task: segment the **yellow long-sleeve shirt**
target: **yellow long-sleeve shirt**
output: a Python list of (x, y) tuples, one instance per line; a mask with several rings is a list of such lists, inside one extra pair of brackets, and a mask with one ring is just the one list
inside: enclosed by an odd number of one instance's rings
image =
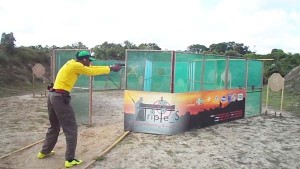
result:
[(109, 66), (84, 66), (83, 64), (72, 59), (65, 63), (59, 71), (56, 77), (53, 88), (56, 89), (60, 89), (65, 90), (70, 92), (74, 86), (80, 74), (91, 76), (98, 75), (106, 74), (110, 73), (110, 69)]

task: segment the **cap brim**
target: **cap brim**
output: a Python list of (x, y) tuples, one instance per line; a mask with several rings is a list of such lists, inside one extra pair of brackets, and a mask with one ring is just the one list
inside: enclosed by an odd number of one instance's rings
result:
[(95, 61), (96, 59), (92, 57), (89, 57), (90, 62), (91, 61)]

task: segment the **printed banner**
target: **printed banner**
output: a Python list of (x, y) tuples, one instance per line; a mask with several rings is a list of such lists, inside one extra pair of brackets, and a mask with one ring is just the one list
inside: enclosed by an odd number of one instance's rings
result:
[(246, 93), (244, 89), (234, 89), (232, 90), (226, 90), (208, 91), (185, 93), (163, 93), (153, 92), (135, 91), (125, 90), (124, 101), (124, 129), (129, 131), (150, 133), (159, 134), (174, 134), (187, 131), (189, 129), (209, 126), (237, 119), (244, 118), (245, 114), (245, 95)]

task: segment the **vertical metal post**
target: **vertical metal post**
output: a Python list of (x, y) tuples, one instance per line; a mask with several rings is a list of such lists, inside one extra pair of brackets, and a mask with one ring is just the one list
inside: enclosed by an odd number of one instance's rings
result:
[(56, 60), (55, 49), (53, 49), (52, 62), (52, 80), (53, 84), (55, 80), (56, 64)]
[(225, 74), (225, 89), (228, 89), (228, 84), (227, 86), (228, 81), (228, 77), (229, 65), (229, 56), (226, 57), (226, 61)]
[(269, 89), (269, 83), (267, 86), (266, 100), (266, 113), (267, 111), (268, 107), (267, 109), (268, 105), (268, 101)]
[(125, 71), (124, 75), (125, 79), (125, 85), (124, 83), (125, 86), (125, 90), (127, 90), (127, 73), (128, 59), (128, 49), (126, 49), (125, 54)]
[[(89, 79), (89, 127), (92, 127), (92, 103), (93, 99), (92, 101), (93, 87), (92, 83), (93, 81), (93, 76), (90, 76)], [(91, 54), (91, 51), (90, 52)], [(91, 64), (92, 66), (92, 63)]]
[(245, 84), (246, 92), (247, 94), (248, 84), (248, 79), (249, 75), (248, 77), (249, 69), (249, 64), (248, 66), (249, 62), (249, 61), (250, 60), (246, 59), (246, 70), (245, 75), (246, 79), (245, 77)]
[(247, 86), (249, 85), (247, 85), (248, 81), (248, 67), (249, 69), (248, 64), (249, 64), (248, 61), (250, 60), (246, 59), (245, 58), (246, 64), (245, 79), (245, 90), (246, 88), (245, 95), (245, 100), (246, 98), (245, 105), (245, 115), (246, 117), (246, 113), (247, 107), (246, 109), (247, 105), (247, 101), (246, 103), (247, 99), (248, 90)]
[(33, 92), (33, 99), (35, 96), (35, 91), (34, 86), (35, 82), (34, 73), (32, 72), (33, 83), (32, 87), (34, 88), (32, 88)]
[(92, 97), (93, 92), (92, 91), (93, 89), (92, 88), (93, 76), (90, 76), (89, 81), (89, 127), (92, 127), (92, 100), (93, 102)]
[(204, 87), (203, 88), (204, 78), (205, 65), (206, 61), (205, 63), (206, 55), (205, 53), (202, 60), (202, 70), (201, 83), (201, 91), (202, 91)]
[[(110, 79), (109, 78), (109, 74), (106, 75), (105, 86), (105, 90), (108, 90), (108, 82)], [(109, 65), (109, 60), (106, 60), (106, 65)]]
[(170, 89), (171, 93), (174, 93), (174, 80), (175, 74), (174, 76), (175, 72), (175, 65), (176, 57), (176, 53), (177, 52), (173, 51), (171, 53), (171, 78)]
[(280, 112), (280, 116), (281, 116), (283, 104), (284, 88), (284, 82), (283, 80), (282, 92), (281, 97), (281, 101)]
[[(261, 99), (262, 101), (263, 91), (264, 84), (263, 81), (263, 77), (264, 67), (264, 63), (265, 62), (261, 61), (262, 64), (261, 69), (262, 70), (261, 73)], [(260, 111), (262, 114), (262, 102), (261, 100), (260, 105), (261, 109)]]

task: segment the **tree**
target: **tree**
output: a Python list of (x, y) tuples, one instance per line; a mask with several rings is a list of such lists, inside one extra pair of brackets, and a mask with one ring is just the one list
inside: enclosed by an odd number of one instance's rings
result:
[(124, 42), (124, 48), (127, 49), (137, 49), (138, 47), (134, 44), (130, 42), (127, 40), (125, 41)]
[(237, 51), (233, 50), (227, 50), (225, 53), (226, 56), (240, 56), (240, 55)]
[(139, 49), (152, 50), (161, 50), (161, 48), (155, 43), (143, 43), (138, 46)]
[(221, 43), (215, 44), (211, 44), (209, 47), (209, 51), (214, 54), (219, 54), (223, 55), (225, 52), (227, 48), (227, 43), (223, 42)]
[(209, 50), (210, 49), (206, 47), (206, 46), (198, 44), (194, 44), (189, 46), (188, 45), (188, 49), (187, 52), (198, 53), (202, 53)]
[(282, 49), (272, 49), (271, 54), (278, 53), (278, 52), (283, 53), (284, 53)]
[(71, 46), (69, 45), (62, 47), (64, 49), (88, 49), (88, 47), (87, 47), (81, 42), (76, 42), (78, 43), (73, 43)]
[(95, 54), (95, 57), (102, 60), (112, 59), (117, 60), (124, 60), (125, 56), (125, 51), (124, 47), (120, 44), (119, 44), (104, 42), (103, 44), (95, 46), (92, 50)]
[(85, 46), (82, 42), (80, 42), (72, 44), (72, 48), (75, 49), (87, 49), (89, 48)]
[[(252, 53), (248, 50), (250, 48), (242, 43), (236, 43), (232, 41), (233, 42), (224, 42), (210, 45), (209, 47), (209, 51), (214, 54), (220, 54), (222, 55), (228, 53), (238, 53), (235, 55), (244, 55), (248, 53)], [(226, 52), (228, 51), (230, 51), (232, 52)], [(231, 51), (235, 51), (236, 52), (233, 52)]]
[(248, 46), (244, 46), (244, 44), (242, 43), (234, 43), (232, 47), (234, 51), (235, 51), (241, 55), (245, 55), (246, 54), (251, 52), (247, 50), (250, 48)]
[(13, 53), (15, 46), (14, 42), (16, 41), (14, 37), (12, 32), (8, 34), (4, 33), (2, 34), (1, 41), (1, 47), (3, 47), (6, 52)]

